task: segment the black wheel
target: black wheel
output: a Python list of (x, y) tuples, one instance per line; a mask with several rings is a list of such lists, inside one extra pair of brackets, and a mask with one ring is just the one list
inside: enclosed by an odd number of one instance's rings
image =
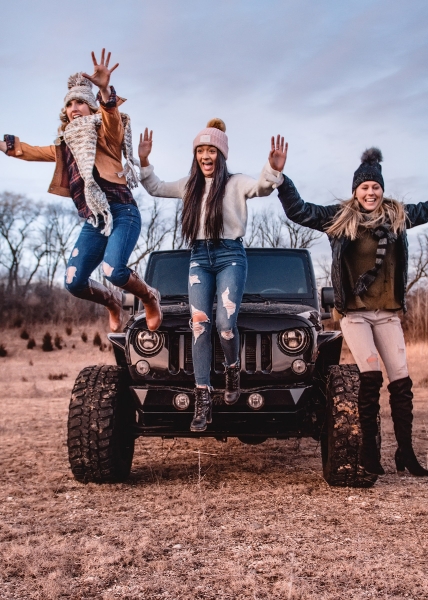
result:
[[(332, 486), (353, 487), (370, 487), (378, 480), (376, 475), (367, 474), (359, 464), (358, 457), (359, 447), (361, 443), (361, 433), (358, 410), (359, 372), (356, 365), (334, 365), (329, 368), (327, 381), (326, 398), (326, 417), (321, 439), (321, 447), (324, 479)], [(378, 443), (380, 448), (380, 437)]]
[(135, 439), (130, 426), (136, 421), (135, 411), (126, 382), (126, 371), (122, 368), (114, 365), (89, 366), (80, 372), (75, 382), (69, 407), (68, 428), (68, 441), (69, 459), (74, 478), (83, 483), (94, 482), (98, 483), (117, 482), (125, 480), (129, 475), (132, 463)]

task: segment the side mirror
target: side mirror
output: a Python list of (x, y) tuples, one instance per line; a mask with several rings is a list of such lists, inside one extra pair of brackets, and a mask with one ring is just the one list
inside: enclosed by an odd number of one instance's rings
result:
[(321, 315), (322, 320), (331, 318), (331, 309), (334, 305), (334, 292), (333, 287), (323, 287), (321, 290), (321, 305), (324, 311)]
[(133, 315), (137, 312), (138, 308), (138, 304), (139, 300), (133, 294), (125, 292), (122, 292), (122, 306), (124, 310), (128, 310), (130, 314), (131, 315)]

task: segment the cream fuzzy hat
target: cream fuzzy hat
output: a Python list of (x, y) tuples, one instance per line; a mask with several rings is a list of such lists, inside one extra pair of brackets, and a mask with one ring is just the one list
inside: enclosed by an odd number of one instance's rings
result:
[(92, 83), (79, 72), (69, 77), (68, 82), (68, 88), (69, 90), (64, 99), (64, 106), (60, 114), (61, 121), (68, 121), (66, 114), (66, 105), (72, 100), (83, 100), (92, 110), (97, 111), (99, 108), (94, 94), (92, 91)]
[(221, 119), (215, 118), (208, 121), (206, 128), (200, 131), (193, 141), (193, 152), (198, 146), (205, 145), (213, 146), (220, 150), (226, 159), (228, 158), (228, 138), (225, 132), (226, 130), (226, 125)]

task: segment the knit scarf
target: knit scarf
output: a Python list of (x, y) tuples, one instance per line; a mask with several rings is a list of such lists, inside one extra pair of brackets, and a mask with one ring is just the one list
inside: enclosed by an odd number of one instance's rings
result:
[[(112, 230), (113, 220), (108, 201), (105, 194), (93, 177), (93, 171), (95, 160), (98, 130), (102, 122), (102, 116), (97, 113), (92, 115), (80, 117), (70, 122), (63, 133), (63, 138), (72, 153), (84, 183), (85, 200), (93, 215), (88, 220), (94, 227), (98, 227), (100, 217), (104, 220), (105, 225), (101, 232), (108, 237)], [(135, 169), (136, 159), (133, 158), (132, 147), (132, 135), (130, 125), (130, 119), (128, 115), (121, 113), (121, 117), (124, 125), (124, 139), (122, 145), (122, 150), (127, 162), (123, 170), (118, 174), (119, 178), (124, 176), (129, 187), (134, 188), (138, 186), (138, 179)]]
[(361, 275), (359, 277), (354, 287), (353, 292), (355, 296), (361, 296), (361, 294), (365, 293), (375, 280), (383, 264), (385, 257), (387, 244), (397, 241), (397, 235), (392, 231), (389, 223), (384, 223), (384, 224), (371, 231), (374, 238), (378, 240), (378, 244), (376, 254), (375, 265), (370, 269)]

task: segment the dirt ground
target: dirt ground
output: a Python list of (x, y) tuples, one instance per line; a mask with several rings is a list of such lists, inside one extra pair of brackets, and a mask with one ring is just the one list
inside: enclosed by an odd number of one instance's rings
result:
[[(314, 440), (269, 441), (254, 448), (237, 442), (137, 439), (131, 478), (125, 485), (81, 485), (74, 480), (69, 469), (66, 444), (66, 420), (71, 387), (80, 368), (91, 364), (114, 363), (112, 353), (92, 345), (95, 329), (87, 329), (88, 343), (81, 341), (82, 329), (69, 335), (58, 329), (68, 347), (48, 353), (40, 351), (43, 329), (33, 333), (38, 346), (30, 351), (15, 329), (0, 334), (9, 356), (1, 358), (0, 481), (0, 599), (9, 599), (227, 599), (331, 599), (428, 599), (428, 480), (399, 475), (394, 472), (393, 455), (395, 447), (385, 393), (382, 399), (383, 463), (387, 473), (371, 490), (330, 488), (322, 479), (320, 449)], [(428, 346), (419, 345), (408, 348), (412, 376), (415, 382), (415, 445), (419, 458), (426, 464), (428, 448), (427, 360)]]

